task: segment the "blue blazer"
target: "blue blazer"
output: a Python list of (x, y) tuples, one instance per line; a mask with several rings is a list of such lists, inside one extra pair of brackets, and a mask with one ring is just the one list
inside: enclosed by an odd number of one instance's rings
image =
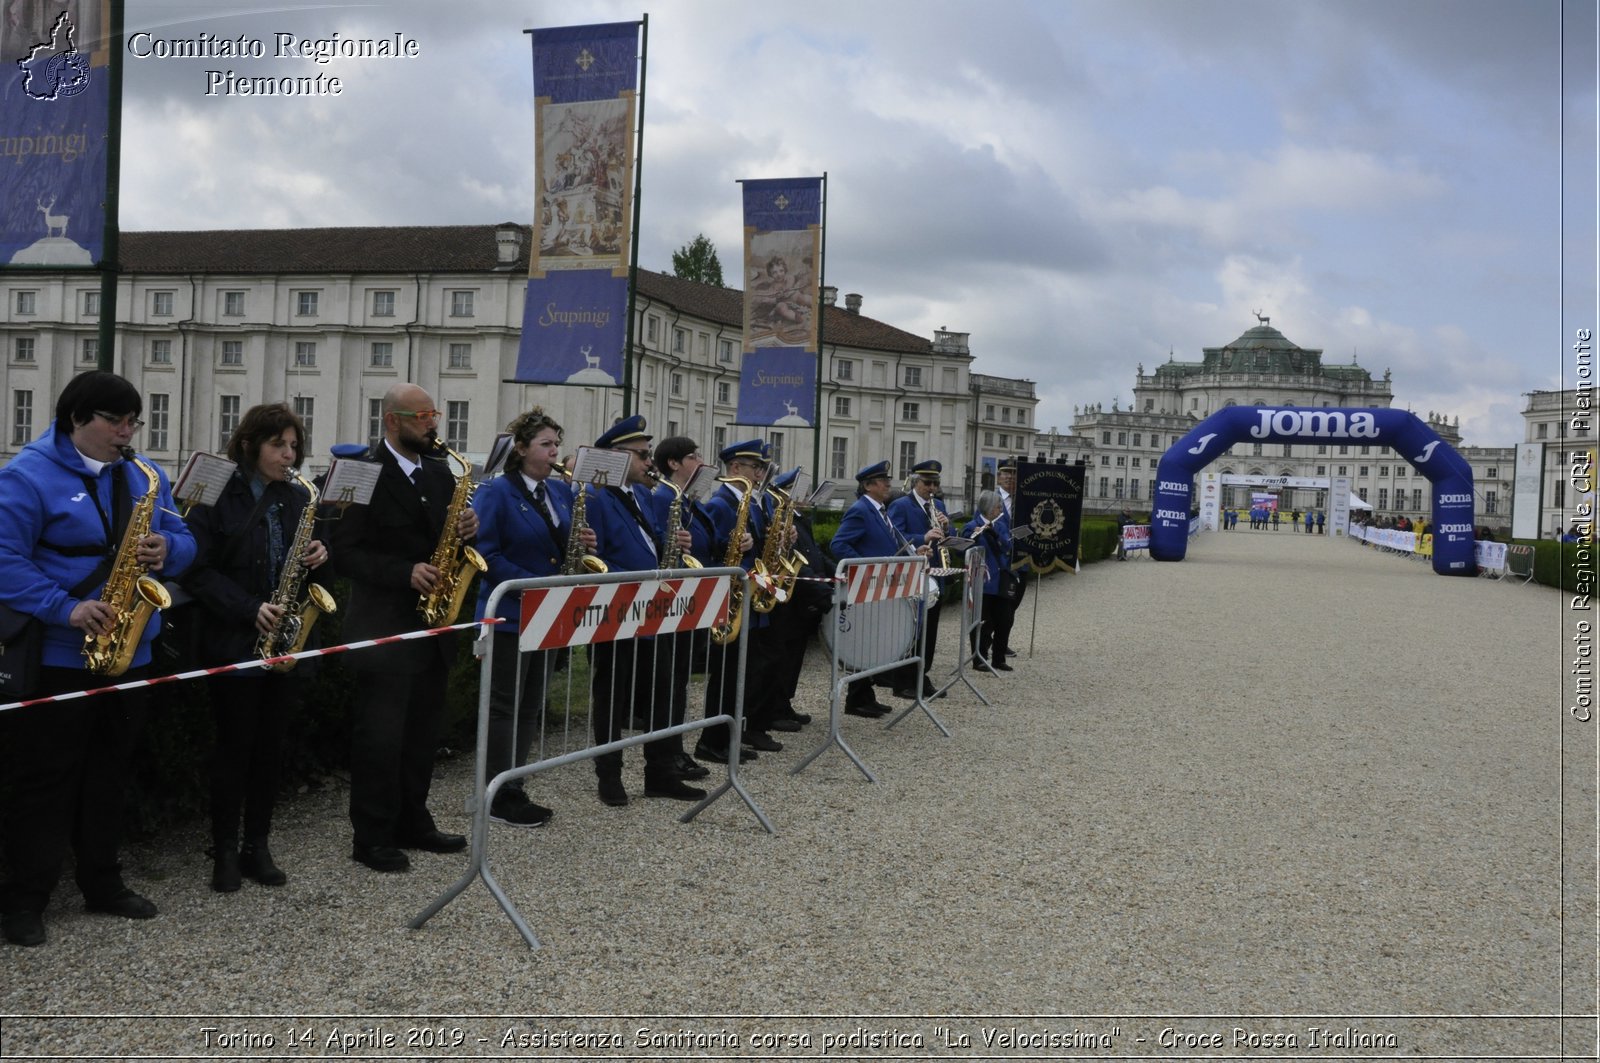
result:
[[(723, 483), (706, 502), (704, 509), (714, 529), (715, 540), (712, 554), (714, 566), (721, 566), (736, 518), (739, 500), (733, 488)], [(765, 521), (762, 507), (753, 502), (750, 506), (746, 530), (752, 535), (754, 542), (751, 550), (742, 556), (740, 565), (748, 571), (753, 567), (754, 560), (761, 555), (765, 534)]]
[[(661, 545), (660, 523), (648, 490), (641, 485), (598, 488), (588, 485), (587, 519), (597, 538), (596, 554), (607, 563), (611, 571), (652, 571), (658, 568)], [(641, 531), (641, 525), (625, 502), (622, 494), (625, 490), (631, 492), (638, 503), (645, 522), (643, 530), (647, 532), (654, 547), (647, 545)]]
[[(692, 543), (689, 553), (704, 566), (721, 565), (722, 553), (715, 548), (715, 527), (710, 517), (700, 505), (686, 498), (681, 507), (681, 527), (690, 532)], [(672, 488), (662, 484), (652, 490), (651, 496), (655, 509), (655, 519), (658, 527), (663, 529), (663, 535), (668, 530), (667, 518), (676, 495)]]
[(831, 541), (832, 552), (837, 559), (890, 557), (901, 553), (901, 542), (889, 524), (878, 514), (876, 504), (863, 494), (846, 512)]
[(1003, 522), (1003, 511), (1000, 520), (988, 524), (980, 533), (978, 520), (969, 521), (961, 530), (962, 537), (975, 539), (984, 549), (986, 568), (983, 593), (988, 596), (999, 596), (1001, 569), (1008, 564), (1011, 551), (1011, 542), (1008, 529)]
[[(520, 473), (514, 472), (497, 477), (474, 493), (472, 506), (479, 519), (479, 532), (475, 544), (489, 566), (481, 580), (474, 618), (482, 620), (492, 590), (503, 581), (559, 575), (565, 553), (565, 538), (571, 527), (572, 487), (555, 475), (544, 481), (547, 499), (561, 526), (558, 534), (537, 511)], [(520, 594), (510, 594), (500, 600), (497, 617), (514, 622), (520, 617)], [(515, 632), (515, 623), (497, 628), (501, 632)]]

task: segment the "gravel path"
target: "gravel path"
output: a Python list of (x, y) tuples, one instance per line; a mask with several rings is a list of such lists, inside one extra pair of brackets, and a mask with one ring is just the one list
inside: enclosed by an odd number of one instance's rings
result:
[[(407, 1037), (425, 1016), (661, 1016), (657, 1021), (455, 1018), (438, 1057), (511, 1052), (505, 1033), (625, 1032), (630, 1045), (639, 1026), (704, 1035), (692, 1044), (655, 1043), (656, 1054), (730, 1053), (705, 1038), (729, 1030), (747, 1057), (806, 1054), (757, 1048), (761, 1031), (797, 1038), (858, 1032), (858, 1054), (961, 1055), (976, 1049), (944, 1047), (931, 1016), (956, 1015), (951, 1038), (1021, 1025), (1019, 1055), (1239, 1053), (1251, 1037), (1292, 1037), (1302, 1052), (1339, 1033), (1377, 1054), (1559, 1053), (1560, 1023), (1527, 1018), (1593, 1008), (1594, 839), (1594, 730), (1568, 721), (1562, 704), (1563, 600), (1554, 590), (1434, 576), (1424, 565), (1335, 539), (1282, 532), (1212, 534), (1195, 541), (1184, 564), (1104, 563), (1050, 580), (1026, 602), (1016, 635), (1024, 651), (1037, 599), (1036, 655), (1007, 677), (978, 679), (994, 706), (961, 692), (936, 704), (952, 739), (915, 715), (894, 729), (847, 716), (846, 733), (881, 781), (872, 786), (835, 750), (795, 777), (786, 770), (819, 740), (817, 724), (745, 770), (747, 785), (778, 830), (770, 837), (731, 795), (686, 826), (674, 821), (683, 806), (640, 797), (638, 752), (628, 754), (629, 808), (600, 806), (587, 764), (560, 769), (532, 789), (557, 815), (542, 832), (494, 827), (491, 854), (500, 877), (545, 946), (530, 952), (480, 883), (416, 932), (404, 924), (459, 875), (465, 858), (416, 854), (410, 874), (379, 876), (351, 862), (342, 786), (286, 803), (273, 843), (290, 885), (214, 895), (200, 829), (130, 852), (130, 882), (162, 905), (159, 919), (141, 925), (82, 914), (69, 882), (46, 915), (51, 942), (41, 949), (0, 948), (0, 1014), (231, 1017), (225, 1020), (5, 1020), (1, 1054), (221, 1054), (230, 1032), (238, 1054), (329, 1055), (328, 1033)], [(470, 762), (442, 763), (433, 802), (445, 829), (464, 830)], [(815, 650), (803, 708), (819, 714), (827, 668)], [(315, 1051), (286, 1040), (297, 1023), (263, 1016), (306, 1016)], [(1562, 827), (1565, 798), (1569, 895), (1563, 923)], [(1572, 1024), (1568, 1043), (1593, 1037), (1593, 1022)], [(705, 1018), (822, 1015), (828, 1020)]]

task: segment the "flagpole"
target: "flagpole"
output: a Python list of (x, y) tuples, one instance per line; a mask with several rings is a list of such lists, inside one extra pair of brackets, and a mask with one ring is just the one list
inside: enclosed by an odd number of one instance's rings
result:
[(823, 364), (825, 313), (827, 308), (822, 299), (822, 292), (825, 285), (827, 222), (827, 171), (822, 173), (822, 226), (819, 267), (819, 280), (816, 297), (817, 315), (817, 365), (815, 391), (815, 421), (813, 429), (813, 452), (812, 475), (814, 484), (820, 484), (823, 479), (820, 468), (820, 444), (823, 419)]
[(124, 0), (110, 0), (109, 50), (107, 72), (110, 79), (106, 129), (107, 147), (102, 249), (100, 264), (100, 310), (97, 331), (97, 368), (104, 371), (113, 371), (119, 267), (119, 211), (120, 143), (123, 66)]
[(623, 378), (623, 417), (632, 415), (633, 381), (633, 359), (639, 242), (643, 135), (648, 43), (648, 13), (643, 13), (641, 21), (642, 35), (640, 53), (636, 118), (637, 124), (634, 172), (634, 189), (628, 291), (628, 304), (625, 334)]

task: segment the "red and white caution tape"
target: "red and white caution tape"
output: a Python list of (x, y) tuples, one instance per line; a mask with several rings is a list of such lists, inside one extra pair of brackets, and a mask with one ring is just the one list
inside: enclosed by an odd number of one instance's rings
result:
[(483, 620), (426, 629), (328, 647), (303, 651), (269, 659), (260, 659), (160, 676), (0, 705), (0, 712), (25, 707), (74, 700), (112, 692), (119, 692), (225, 673), (255, 671), (277, 662), (333, 655), (388, 644), (436, 636), (446, 632), (469, 629), (500, 622), (496, 617)]

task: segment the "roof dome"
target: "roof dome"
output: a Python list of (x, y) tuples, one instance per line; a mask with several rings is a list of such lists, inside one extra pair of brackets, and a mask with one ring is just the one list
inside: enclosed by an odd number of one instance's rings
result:
[(1233, 342), (1226, 345), (1227, 348), (1242, 349), (1297, 351), (1301, 349), (1276, 329), (1268, 325), (1262, 324), (1249, 329)]

